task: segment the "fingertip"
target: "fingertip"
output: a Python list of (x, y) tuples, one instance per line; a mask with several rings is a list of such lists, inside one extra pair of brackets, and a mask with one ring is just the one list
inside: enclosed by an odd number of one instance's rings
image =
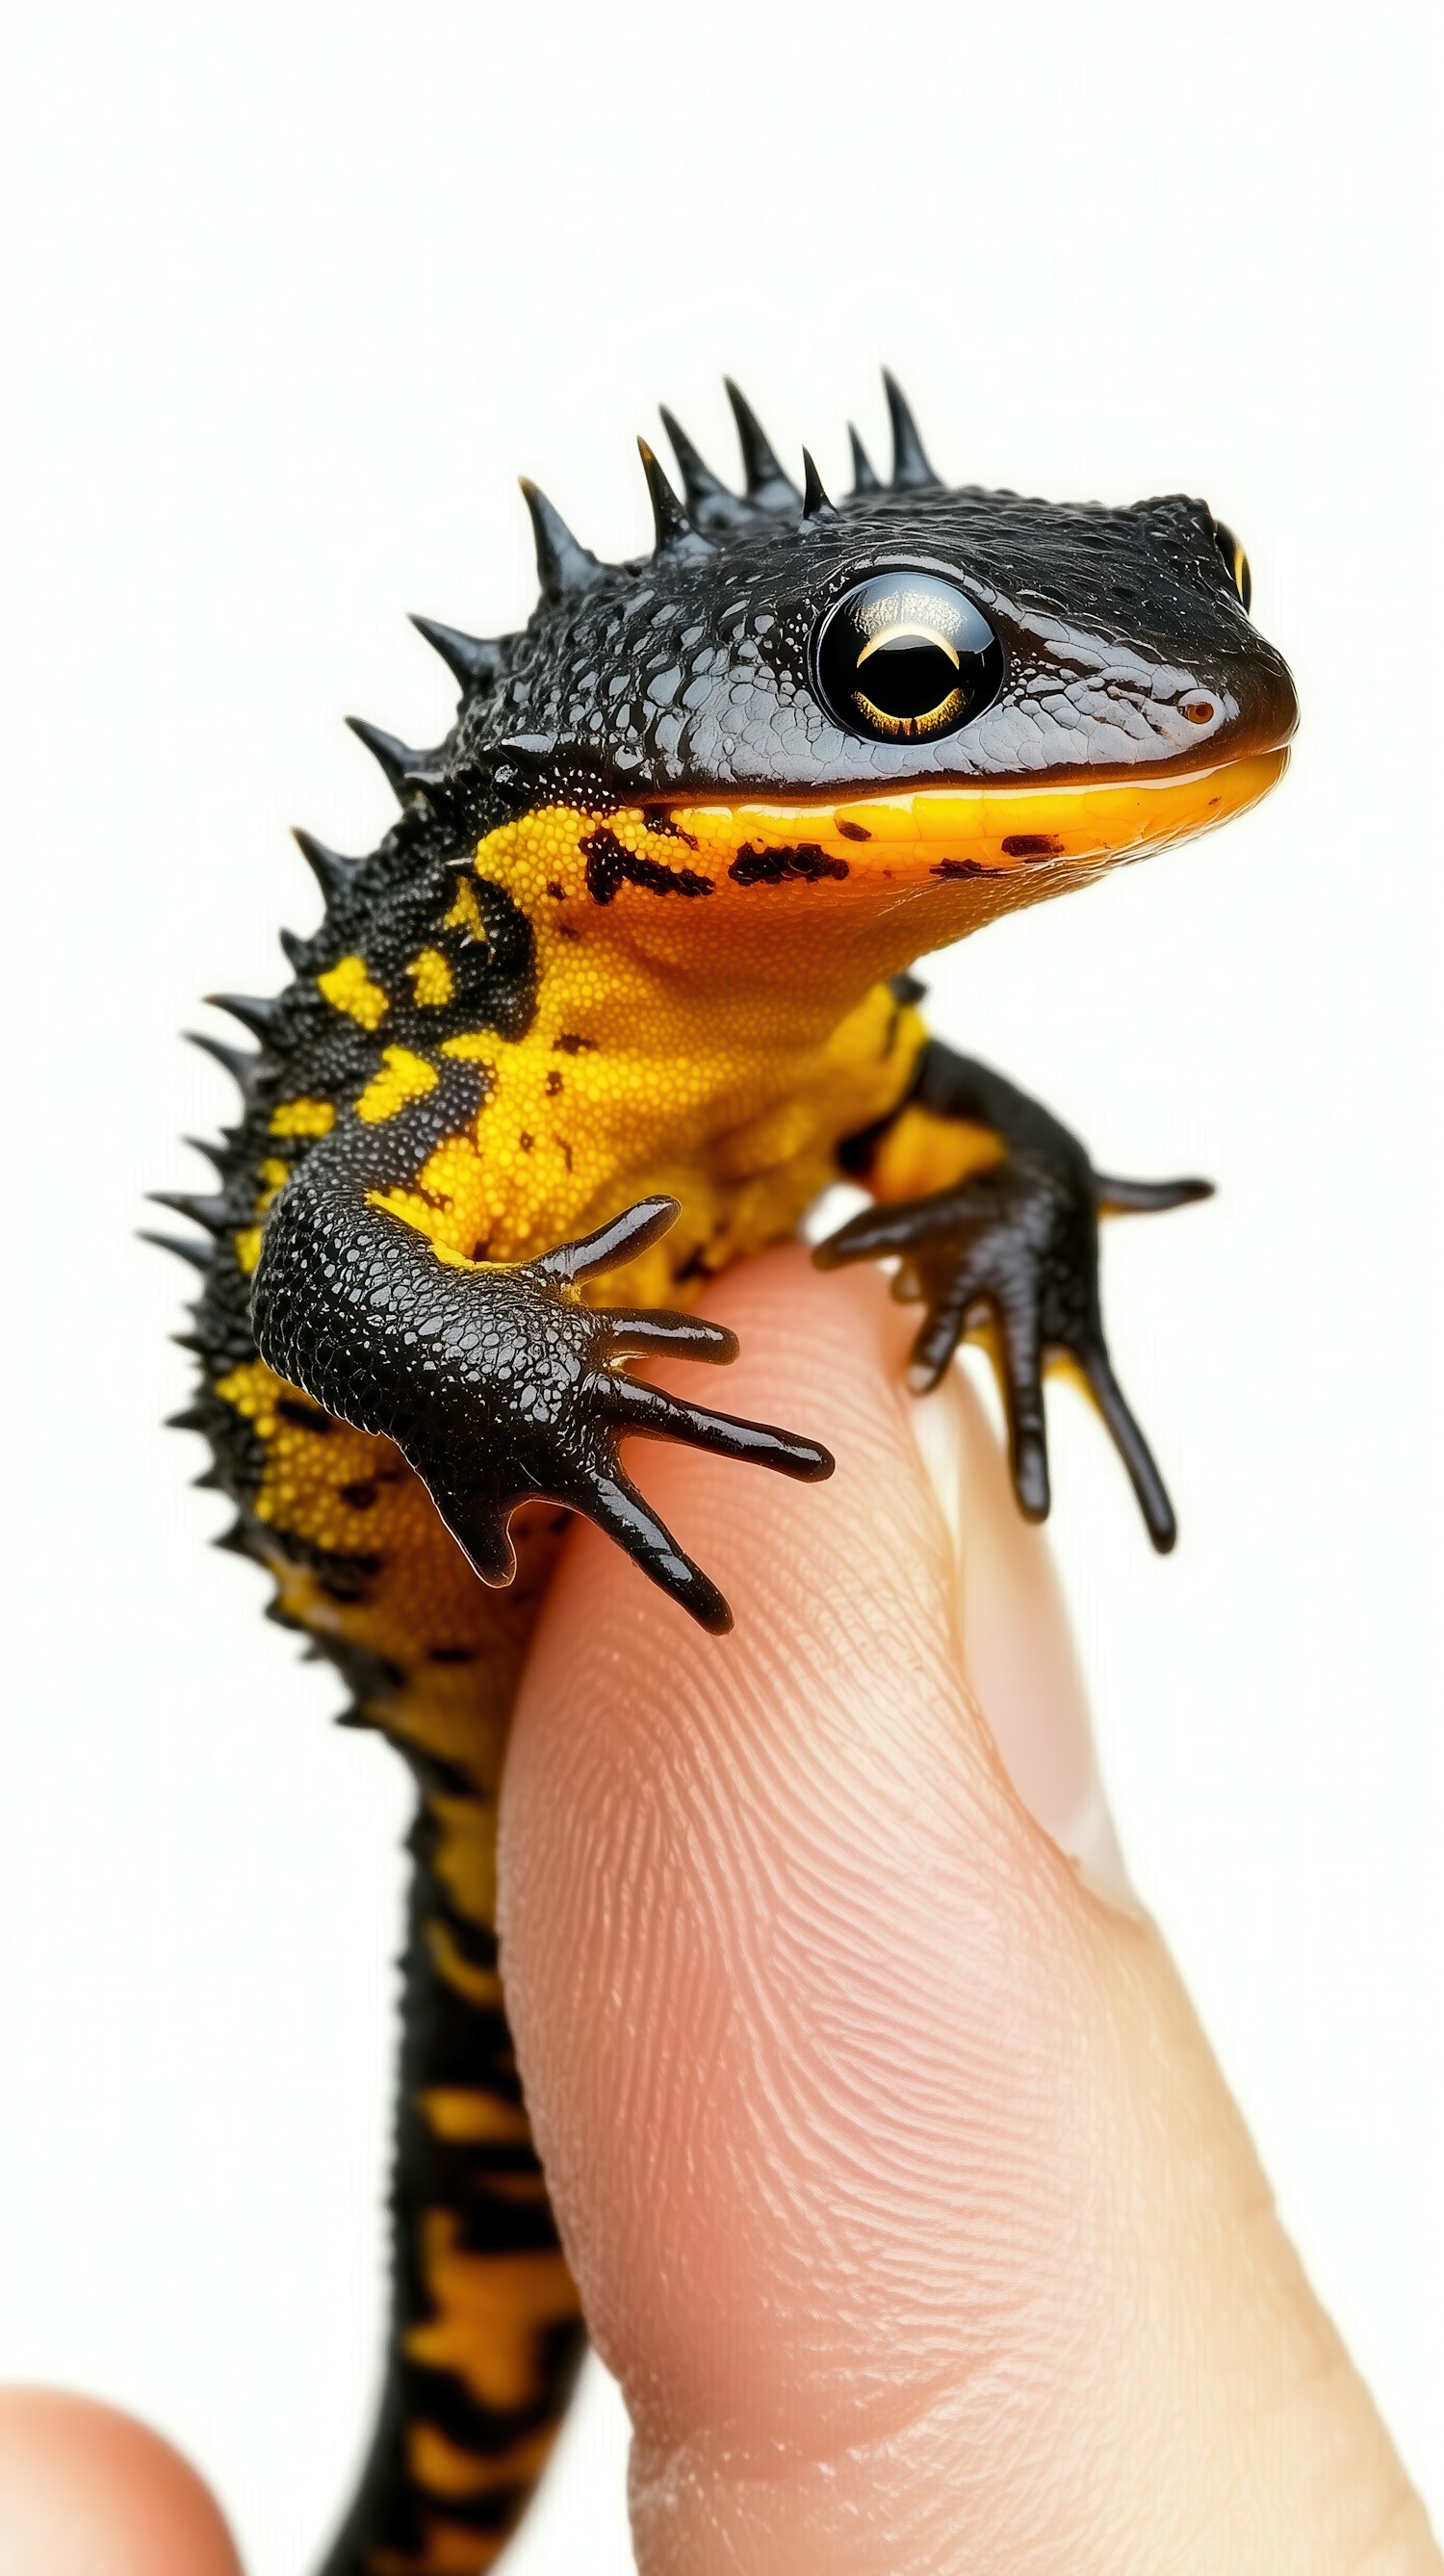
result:
[(656, 1499), (724, 1577), (739, 1617), (727, 1655), (674, 1612), (588, 1528), (578, 1531), (548, 1601), (512, 1732), (503, 1803), (501, 1921), (507, 2000), (534, 2129), (593, 2337), (622, 2380), (637, 2437), (631, 2488), (639, 2564), (653, 2576), (748, 2566), (821, 2574), (1162, 2564), (1195, 2522), (1220, 2567), (1334, 2564), (1306, 2542), (1319, 2463), (1352, 2443), (1383, 2509), (1397, 2502), (1397, 2470), (1298, 2279), (1240, 2125), (1152, 1927), (1066, 1860), (1106, 1818), (1047, 1552), (1013, 1506), (1006, 1460), (960, 1376), (924, 1408), (898, 1390), (905, 1331), (873, 1273), (813, 1287), (797, 1254), (730, 1276), (723, 1293), (744, 1327), (744, 1399), (758, 1413), (814, 1408), (836, 1449), (836, 1479), (816, 1497), (680, 1446), (655, 1452)]
[(0, 2576), (79, 2576), (103, 2569), (105, 2576), (242, 2576), (241, 2562), (219, 2506), (195, 2470), (162, 2436), (135, 2419), (101, 2402), (56, 2389), (12, 2388), (0, 2391)]
[[(648, 1499), (705, 1554), (738, 1614), (725, 1658), (696, 1629), (720, 1633), (727, 1603), (692, 1589), (682, 1623), (587, 1530), (578, 1531), (550, 1595), (511, 1734), (502, 1820), (501, 1913), (507, 1996), (534, 2125), (594, 2336), (653, 2428), (736, 2411), (760, 2442), (789, 2425), (807, 2442), (869, 2423), (877, 2389), (856, 2365), (857, 2300), (873, 2323), (909, 2316), (925, 2357), (939, 2349), (930, 2319), (938, 2295), (956, 2308), (959, 2350), (968, 2343), (966, 2275), (1000, 2173), (1039, 2168), (1038, 2100), (1073, 2047), (1068, 1966), (1054, 1966), (1049, 1907), (1074, 1904), (1074, 1881), (1011, 1792), (960, 1675), (956, 1563), (897, 1380), (907, 1332), (874, 1273), (855, 1272), (810, 1292), (800, 1256), (777, 1256), (725, 1285), (742, 1332), (748, 1410), (816, 1410), (831, 1434), (804, 1478), (751, 1479), (707, 1452), (660, 1444), (647, 1462)], [(918, 2369), (902, 2334), (894, 2377), (903, 2404)]]

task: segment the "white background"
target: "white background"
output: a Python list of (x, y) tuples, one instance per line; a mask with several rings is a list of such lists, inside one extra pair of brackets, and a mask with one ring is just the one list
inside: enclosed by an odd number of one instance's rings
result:
[[(730, 456), (718, 371), (739, 373), (780, 442), (843, 476), (847, 413), (882, 447), (877, 359), (899, 368), (945, 470), (1066, 497), (1202, 491), (1251, 549), (1258, 621), (1293, 660), (1305, 715), (1294, 770), (1273, 801), (1220, 838), (1002, 928), (934, 972), (936, 1019), (1060, 1107), (1116, 1169), (1212, 1171), (1217, 1205), (1109, 1237), (1114, 1352), (1172, 1479), (1185, 1537), (1160, 1566), (1092, 1422), (1056, 1400), (1056, 1540), (1079, 1617), (1122, 1837), (1253, 2122), (1291, 2227), (1438, 2513), (1444, 2494), (1438, 1525), (1425, 1394), (1437, 1324), (1439, 574), (1419, 549), (1438, 507), (1437, 387), (1426, 372), (1429, 76), (1422, 9), (756, 5), (678, 9), (50, 2), (12, 32), (1, 174), (18, 261), (7, 430), (5, 1008), (5, 1698), (0, 1937), (0, 2375), (79, 2383), (147, 2413), (204, 2463), (260, 2576), (302, 2576), (337, 2507), (362, 2434), (375, 2352), (402, 1780), (382, 1748), (324, 1724), (337, 1690), (258, 1617), (260, 1579), (201, 1544), (222, 1506), (185, 1489), (195, 1447), (155, 1427), (184, 1393), (176, 1270), (131, 1241), (144, 1187), (206, 1183), (174, 1136), (230, 1114), (222, 1077), (174, 1040), (206, 988), (273, 989), (276, 924), (315, 912), (288, 822), (360, 849), (388, 818), (384, 786), (337, 719), (354, 707), (421, 743), (444, 729), (451, 692), (402, 609), (492, 631), (525, 615), (533, 592), (516, 471), (534, 472), (599, 551), (635, 552), (648, 523), (631, 441), (666, 397), (720, 463)], [(624, 2567), (620, 2408), (596, 2396), (515, 2572)]]

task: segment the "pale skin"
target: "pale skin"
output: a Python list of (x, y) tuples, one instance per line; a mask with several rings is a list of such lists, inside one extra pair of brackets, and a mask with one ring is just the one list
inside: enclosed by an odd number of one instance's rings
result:
[[(706, 1307), (742, 1336), (728, 1406), (815, 1433), (839, 1459), (830, 1484), (802, 1488), (679, 1448), (634, 1449), (649, 1498), (729, 1593), (738, 1626), (723, 1643), (701, 1634), (591, 1531), (578, 1533), (546, 1611), (517, 1718), (503, 1814), (503, 1921), (508, 1995), (537, 2133), (594, 2337), (626, 2391), (636, 2431), (631, 2508), (643, 2576), (1104, 2576), (1438, 2576), (1444, 2564), (1383, 2427), (1279, 2225), (1256, 2156), (1157, 1933), (1126, 1891), (1090, 1767), (1085, 1719), (1044, 1542), (1018, 1518), (982, 1411), (960, 1380), (918, 1406), (900, 1386), (907, 1321), (867, 1273), (820, 1279), (790, 1250), (719, 1282)], [(0, 2576), (238, 2576), (235, 2550), (194, 2474), (141, 2427), (75, 2399), (14, 2391), (0, 2401)]]

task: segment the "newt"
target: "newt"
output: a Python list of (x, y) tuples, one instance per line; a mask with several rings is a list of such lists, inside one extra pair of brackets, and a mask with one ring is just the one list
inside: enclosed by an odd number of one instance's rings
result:
[(860, 1183), (870, 1203), (815, 1251), (822, 1267), (892, 1256), (898, 1293), (921, 1307), (908, 1375), (919, 1395), (938, 1384), (965, 1335), (986, 1336), (1001, 1382), (1018, 1505), (1035, 1520), (1050, 1509), (1044, 1375), (1066, 1365), (1091, 1391), (1159, 1550), (1176, 1536), (1167, 1490), (1112, 1368), (1098, 1296), (1099, 1219), (1186, 1204), (1208, 1185), (1113, 1177), (1048, 1109), (927, 1033), (913, 962), (995, 919), (1228, 820), (1279, 780), (1297, 718), (1289, 670), (1252, 625), (1243, 549), (1200, 499), (1067, 506), (942, 481), (891, 378), (892, 469), (884, 483), (853, 433), (854, 487), (834, 502), (809, 455), (796, 483), (734, 387), (744, 488), (729, 488), (665, 411), (681, 491), (642, 441), (656, 540), (644, 559), (601, 562), (529, 483), (541, 597), (525, 629), (490, 641), (417, 618), (460, 691), (454, 725), (428, 750), (351, 719), (395, 791), (398, 818), (372, 853), (349, 859), (298, 833), (325, 903), (315, 931), (282, 937), (292, 979), (274, 999), (224, 998), (256, 1050), (200, 1040), (236, 1076), (241, 1113), (213, 1148), (214, 1190), (161, 1196), (200, 1230), (175, 1246), (202, 1274), (190, 1333), (200, 1385), (179, 1421), (204, 1434), (237, 1518), (220, 1543), (269, 1571), (275, 1617), (341, 1671), (355, 1722), (385, 1734), (417, 1785), (394, 2189), (392, 2314), (375, 2443), (324, 2576), (471, 2576), (494, 2565), (536, 2485), (578, 2364), (583, 2326), (531, 2137), (508, 2028), (494, 1921), (495, 1816), (510, 1711), (533, 1623), (573, 1514), (595, 1521), (680, 1608), (720, 1636), (732, 1617), (717, 1584), (649, 1507), (626, 1444), (671, 1439), (807, 1481), (832, 1471), (816, 1440), (663, 1393), (633, 1368), (660, 1354), (725, 1365), (736, 1342), (695, 1310), (727, 1266), (795, 1233), (830, 1183)]

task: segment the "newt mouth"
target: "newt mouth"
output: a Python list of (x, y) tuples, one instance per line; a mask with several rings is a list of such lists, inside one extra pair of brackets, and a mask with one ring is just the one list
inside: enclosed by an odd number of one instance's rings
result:
[(1281, 777), (1289, 759), (1286, 744), (1183, 774), (1063, 784), (950, 786), (845, 799), (676, 806), (670, 810), (670, 825), (706, 862), (724, 841), (730, 856), (723, 874), (741, 888), (823, 878), (896, 876), (915, 886), (922, 879), (959, 880), (1085, 874), (1213, 829), (1258, 801)]

